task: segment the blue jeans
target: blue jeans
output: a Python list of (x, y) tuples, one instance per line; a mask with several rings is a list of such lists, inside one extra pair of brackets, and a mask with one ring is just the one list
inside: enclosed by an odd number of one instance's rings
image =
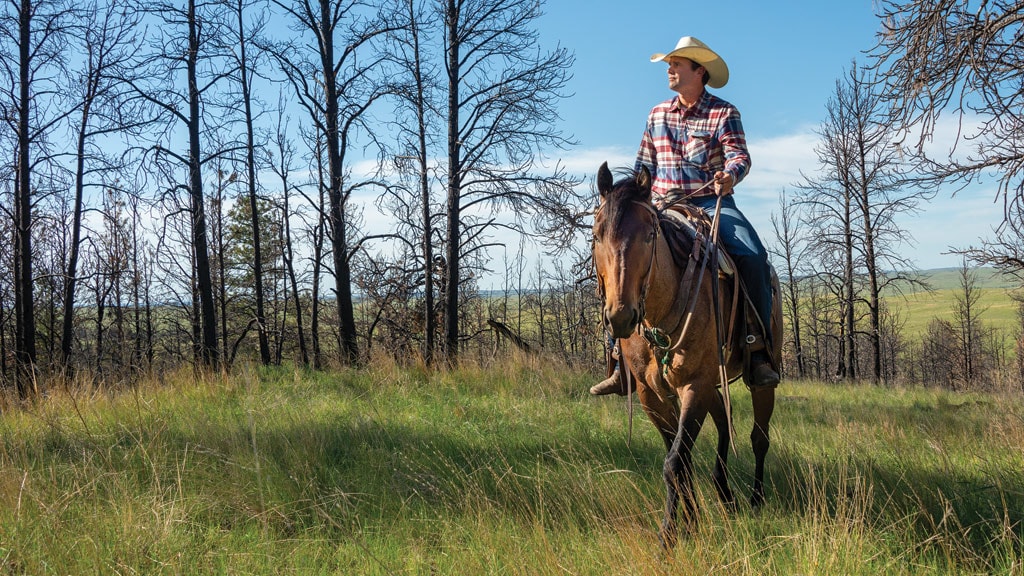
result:
[[(730, 195), (722, 198), (719, 226), (719, 243), (733, 259), (753, 305), (765, 329), (765, 341), (771, 349), (771, 317), (772, 303), (771, 270), (766, 250), (753, 227), (736, 205), (734, 197)], [(713, 218), (715, 213), (717, 196), (703, 196), (689, 199), (691, 203), (703, 209)]]

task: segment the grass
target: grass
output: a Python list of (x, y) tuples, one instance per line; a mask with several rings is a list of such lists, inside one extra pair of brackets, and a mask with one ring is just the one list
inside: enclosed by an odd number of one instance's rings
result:
[[(237, 376), (193, 382), (190, 374), (174, 375), (123, 393), (88, 389), (56, 393), (24, 408), (5, 410), (0, 420), (0, 573), (281, 574), (1023, 574), (1024, 470), (1024, 411), (1020, 398), (787, 382), (781, 387), (768, 463), (768, 504), (757, 514), (745, 506), (728, 513), (716, 501), (710, 479), (714, 434), (709, 424), (697, 443), (695, 463), (700, 511), (696, 527), (669, 556), (659, 552), (656, 535), (662, 505), (661, 442), (639, 412), (629, 439), (624, 402), (585, 394), (592, 377), (553, 363), (524, 361), (438, 374), (386, 366), (328, 374), (286, 369), (247, 369)], [(749, 398), (736, 386), (734, 398), (739, 442), (731, 463), (736, 495), (747, 497), (753, 459), (743, 430), (750, 428)]]
[[(932, 292), (911, 294), (904, 299), (890, 299), (902, 312), (906, 322), (904, 326), (905, 334), (914, 339), (922, 337), (927, 331), (929, 325), (935, 318), (955, 323), (954, 311), (956, 304), (957, 291), (941, 290)], [(994, 328), (1012, 336), (1021, 324), (1017, 316), (1017, 303), (1011, 298), (1009, 289), (988, 288), (979, 290), (978, 309), (982, 311), (979, 317), (986, 327)]]
[[(930, 324), (935, 318), (953, 322), (957, 297), (962, 297), (960, 271), (956, 268), (927, 270), (921, 273), (933, 289), (929, 291), (911, 289), (900, 295), (890, 292), (884, 297), (888, 305), (899, 313), (904, 322), (903, 333), (912, 340), (917, 340), (925, 335)], [(975, 286), (979, 296), (975, 309), (980, 311), (979, 318), (986, 327), (993, 328), (1011, 337), (1020, 329), (1020, 322), (1017, 315), (1018, 304), (1011, 296), (1020, 289), (1020, 283), (991, 268), (977, 268), (972, 272), (976, 275)]]

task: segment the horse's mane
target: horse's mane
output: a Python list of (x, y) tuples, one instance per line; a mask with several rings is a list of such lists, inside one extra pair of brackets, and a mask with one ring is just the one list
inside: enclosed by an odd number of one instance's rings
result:
[(618, 228), (626, 212), (623, 208), (630, 202), (640, 200), (641, 191), (637, 181), (637, 171), (632, 169), (617, 169), (615, 173), (621, 176), (615, 182), (610, 190), (605, 194), (605, 215), (607, 226)]

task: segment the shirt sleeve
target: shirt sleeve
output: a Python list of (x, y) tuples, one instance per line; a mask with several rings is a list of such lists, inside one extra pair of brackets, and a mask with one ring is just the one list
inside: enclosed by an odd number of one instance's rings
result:
[(734, 184), (741, 182), (749, 172), (751, 165), (751, 161), (739, 112), (735, 107), (731, 107), (729, 112), (722, 123), (718, 139), (721, 144), (724, 157), (724, 170), (733, 176)]
[(652, 132), (652, 123), (651, 116), (649, 115), (637, 155), (634, 170), (638, 173), (643, 166), (647, 167), (652, 177), (656, 175), (657, 162), (656, 159), (656, 149), (653, 141)]

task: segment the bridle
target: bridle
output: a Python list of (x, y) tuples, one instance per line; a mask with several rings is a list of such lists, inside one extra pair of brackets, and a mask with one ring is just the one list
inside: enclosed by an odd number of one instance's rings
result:
[[(679, 201), (678, 199), (659, 208), (645, 200), (629, 200), (641, 207), (651, 215), (652, 219), (651, 225), (654, 235), (650, 259), (641, 284), (637, 307), (638, 313), (636, 332), (647, 340), (651, 345), (665, 351), (665, 359), (680, 348), (689, 327), (697, 299), (690, 294), (694, 288), (700, 286), (709, 263), (711, 250), (701, 250), (701, 241), (699, 235), (695, 237), (694, 244), (683, 278), (682, 288), (686, 293), (684, 299), (676, 298), (676, 304), (673, 308), (674, 313), (681, 303), (688, 303), (689, 307), (672, 328), (666, 332), (655, 326), (648, 325), (646, 317), (646, 301), (653, 274), (653, 267), (657, 257), (658, 240), (661, 234), (661, 214)], [(683, 331), (673, 344), (664, 340), (665, 335), (672, 333), (683, 323)], [(597, 261), (593, 263), (598, 281), (598, 290), (601, 300), (606, 299), (602, 276), (596, 273)], [(698, 268), (698, 258), (700, 272), (695, 284), (691, 284), (693, 272)], [(595, 219), (599, 216), (605, 205), (603, 203), (595, 213)], [(715, 221), (717, 222), (717, 211)]]
[[(653, 267), (657, 257), (657, 246), (661, 231), (659, 211), (650, 203), (644, 200), (630, 200), (630, 202), (637, 204), (650, 213), (653, 218), (652, 226), (654, 235), (650, 259), (641, 285), (638, 303), (637, 333), (641, 335), (641, 327), (644, 322), (646, 314), (646, 300), (653, 272)], [(597, 273), (597, 263), (595, 258), (593, 264), (598, 282), (598, 290), (602, 303), (605, 298), (605, 290), (602, 276)], [(602, 204), (595, 212), (595, 220), (599, 217), (606, 204)]]

